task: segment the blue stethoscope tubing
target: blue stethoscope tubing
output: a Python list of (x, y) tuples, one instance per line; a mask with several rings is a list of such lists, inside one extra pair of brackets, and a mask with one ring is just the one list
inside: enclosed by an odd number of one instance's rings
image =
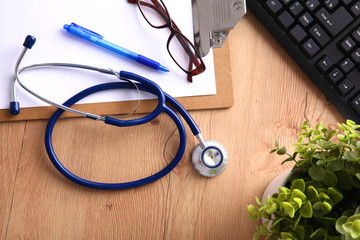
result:
[[(63, 109), (57, 109), (50, 119), (47, 126), (45, 134), (45, 143), (47, 152), (52, 163), (60, 173), (72, 181), (81, 185), (92, 188), (110, 190), (125, 189), (137, 187), (153, 182), (168, 174), (180, 161), (184, 153), (186, 145), (186, 134), (184, 126), (181, 120), (175, 112), (165, 104), (167, 102), (178, 111), (185, 120), (189, 126), (194, 135), (200, 134), (200, 130), (192, 118), (184, 108), (173, 98), (169, 95), (163, 92), (159, 86), (153, 82), (145, 78), (130, 72), (122, 71), (120, 73), (120, 77), (133, 80), (139, 83), (138, 86), (140, 90), (150, 92), (158, 96), (158, 104), (154, 111), (142, 118), (130, 120), (121, 120), (109, 117), (106, 116), (105, 123), (121, 127), (133, 126), (146, 123), (154, 119), (162, 112), (163, 112), (170, 116), (175, 123), (178, 129), (180, 137), (180, 141), (178, 151), (173, 160), (162, 170), (148, 177), (134, 181), (121, 183), (104, 183), (86, 180), (72, 173), (60, 162), (55, 153), (52, 143), (52, 135), (55, 124), (64, 111)], [(93, 86), (82, 91), (72, 97), (63, 104), (69, 107), (87, 96), (101, 91), (113, 89), (129, 89), (134, 88), (133, 84), (121, 82), (114, 83), (106, 83)]]
[[(16, 115), (20, 113), (20, 105), (16, 98), (15, 83), (17, 82), (22, 88), (35, 97), (57, 108), (48, 123), (45, 134), (45, 143), (47, 152), (51, 161), (58, 171), (67, 178), (76, 183), (91, 188), (111, 190), (132, 188), (141, 186), (155, 181), (168, 174), (171, 170), (175, 168), (183, 156), (186, 146), (186, 133), (183, 123), (179, 117), (166, 103), (167, 103), (180, 113), (199, 142), (193, 151), (192, 156), (192, 162), (196, 170), (202, 175), (208, 177), (214, 177), (221, 173), (226, 167), (228, 160), (227, 152), (221, 144), (215, 141), (210, 140), (204, 141), (201, 135), (198, 127), (190, 115), (181, 104), (168, 94), (164, 92), (157, 84), (146, 78), (133, 73), (124, 71), (116, 72), (111, 69), (105, 69), (87, 65), (68, 63), (46, 63), (34, 64), (19, 68), (21, 62), (27, 50), (32, 48), (36, 40), (33, 36), (28, 35), (23, 43), (24, 48), (19, 57), (15, 66), (15, 72), (13, 80), (13, 91), (9, 109), (11, 114)], [(170, 116), (178, 128), (180, 141), (177, 154), (167, 167), (152, 175), (135, 181), (120, 183), (104, 183), (86, 180), (70, 172), (59, 160), (54, 150), (52, 142), (52, 135), (55, 124), (64, 111), (68, 111), (95, 120), (103, 121), (108, 124), (120, 127), (128, 127), (147, 123), (157, 117), (163, 112)], [(118, 82), (106, 83), (93, 86), (86, 89), (73, 96), (63, 104), (58, 104), (44, 97), (27, 87), (20, 79), (19, 75), (26, 70), (43, 68), (46, 67), (63, 67), (89, 70), (114, 75), (118, 78), (128, 82)], [(102, 91), (113, 89), (135, 89), (152, 93), (156, 95), (158, 99), (158, 104), (152, 112), (141, 118), (129, 120), (122, 120), (106, 116), (102, 116), (77, 110), (69, 107), (89, 95)]]

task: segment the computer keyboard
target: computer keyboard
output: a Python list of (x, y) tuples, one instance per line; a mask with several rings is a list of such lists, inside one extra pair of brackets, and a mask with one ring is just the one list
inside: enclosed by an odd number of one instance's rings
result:
[(360, 124), (360, 0), (354, 0), (248, 0), (247, 4), (249, 8), (265, 27), (273, 36), (336, 108), (342, 113), (345, 118), (353, 120)]

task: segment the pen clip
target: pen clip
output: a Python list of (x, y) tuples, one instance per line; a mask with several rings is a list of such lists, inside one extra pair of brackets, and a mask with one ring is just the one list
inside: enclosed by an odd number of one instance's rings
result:
[(75, 23), (71, 23), (70, 27), (74, 27), (79, 29), (86, 33), (96, 37), (100, 39), (103, 39), (103, 36), (95, 32), (81, 26)]

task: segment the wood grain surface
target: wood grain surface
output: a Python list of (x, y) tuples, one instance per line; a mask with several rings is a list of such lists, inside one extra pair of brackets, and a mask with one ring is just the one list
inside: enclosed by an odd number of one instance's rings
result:
[[(204, 139), (213, 139), (222, 143), (228, 150), (229, 162), (224, 172), (215, 178), (203, 178), (192, 168), (191, 153), (197, 142), (186, 127), (188, 137), (186, 151), (180, 163), (170, 174), (151, 184), (131, 190), (113, 191), (92, 190), (72, 183), (57, 172), (49, 160), (44, 145), (44, 133), (47, 121), (43, 120), (0, 123), (0, 239), (196, 239), (251, 239), (255, 230), (254, 223), (247, 218), (246, 205), (255, 202), (255, 196), (261, 196), (267, 184), (278, 174), (290, 168), (290, 164), (280, 166), (282, 159), (274, 155), (269, 155), (269, 150), (273, 148), (275, 139), (290, 149), (300, 125), (307, 118), (313, 126), (319, 121), (332, 126), (345, 120), (311, 82), (261, 25), (249, 12), (231, 32), (228, 40), (233, 79), (234, 105), (229, 109), (191, 111), (192, 116), (202, 130)], [(128, 181), (147, 176), (165, 167), (175, 154), (178, 144), (178, 133), (175, 126), (165, 114), (148, 124), (132, 128), (116, 128), (85, 119), (61, 119), (55, 127), (53, 140), (56, 153), (66, 167), (80, 176), (88, 179), (107, 182)]]

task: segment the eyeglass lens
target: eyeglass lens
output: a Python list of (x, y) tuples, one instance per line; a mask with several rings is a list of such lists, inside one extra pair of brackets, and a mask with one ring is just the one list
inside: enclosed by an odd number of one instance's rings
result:
[[(188, 73), (193, 75), (196, 73), (192, 72), (203, 64), (201, 58), (196, 50), (192, 44), (179, 30), (173, 21), (171, 20), (166, 8), (162, 1), (156, 0), (139, 0), (138, 5), (142, 14), (148, 23), (152, 26), (156, 28), (160, 28), (169, 27), (172, 33), (168, 41), (168, 50), (170, 54), (173, 59), (182, 70)], [(205, 70), (205, 66), (201, 69), (197, 69), (200, 70), (195, 74), (198, 74)], [(186, 54), (184, 54), (184, 49), (185, 51)]]
[(143, 15), (150, 25), (157, 28), (160, 27), (166, 26), (169, 22), (169, 17), (165, 9), (166, 9), (164, 5), (163, 5), (161, 1), (147, 0), (142, 0), (140, 1), (139, 2), (139, 6), (141, 11)]
[[(182, 34), (176, 33), (175, 33), (168, 43), (168, 50), (170, 54), (174, 60), (179, 66), (181, 68), (186, 72), (188, 71), (192, 71), (198, 67), (199, 63), (198, 58), (200, 58), (195, 50), (192, 46), (188, 39), (183, 36)], [(185, 55), (183, 50), (185, 50), (186, 54)]]

